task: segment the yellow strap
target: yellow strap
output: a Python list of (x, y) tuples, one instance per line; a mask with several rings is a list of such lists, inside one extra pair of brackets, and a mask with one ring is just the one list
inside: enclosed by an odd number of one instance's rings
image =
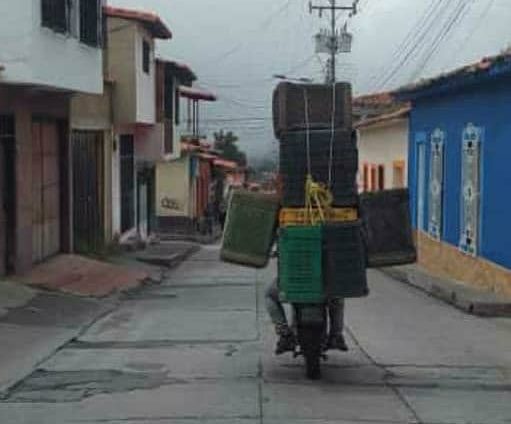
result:
[(319, 222), (325, 222), (327, 212), (331, 209), (333, 201), (333, 197), (331, 193), (323, 184), (315, 182), (310, 174), (307, 176), (305, 188), (306, 214), (306, 219), (310, 224), (315, 225)]

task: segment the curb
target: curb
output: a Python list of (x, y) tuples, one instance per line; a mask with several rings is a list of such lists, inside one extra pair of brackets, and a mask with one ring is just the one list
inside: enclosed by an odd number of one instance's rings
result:
[(163, 256), (145, 257), (141, 256), (136, 258), (138, 261), (146, 263), (152, 265), (163, 267), (167, 269), (172, 269), (178, 266), (192, 255), (196, 253), (200, 250), (200, 246), (191, 246), (178, 253), (175, 253), (167, 256)]
[(496, 293), (480, 291), (457, 282), (434, 277), (422, 271), (416, 265), (399, 267), (381, 268), (377, 270), (390, 277), (424, 292), (466, 313), (480, 317), (493, 318), (500, 317), (511, 318), (511, 299), (507, 299), (500, 297)]

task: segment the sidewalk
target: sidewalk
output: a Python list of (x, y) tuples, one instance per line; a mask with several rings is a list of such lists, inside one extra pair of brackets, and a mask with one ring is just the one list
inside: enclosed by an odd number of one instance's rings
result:
[(113, 307), (113, 303), (56, 293), (51, 293), (27, 287), (19, 283), (0, 281), (0, 351), (0, 399), (7, 390), (33, 371), (35, 367), (51, 355), (60, 347), (75, 337), (98, 317)]
[(502, 295), (497, 293), (479, 290), (473, 287), (456, 281), (438, 278), (429, 274), (419, 266), (415, 265), (410, 265), (380, 269), (381, 272), (399, 281), (406, 283), (450, 304), (463, 311), (475, 315), (485, 317), (511, 317), (511, 299)]
[(31, 273), (17, 278), (13, 281), (0, 281), (0, 399), (14, 386), (32, 372), (42, 363), (69, 342), (83, 334), (92, 324), (119, 305), (119, 294), (128, 293), (145, 283), (161, 283), (166, 271), (175, 266), (199, 249), (197, 245), (186, 243), (172, 243), (153, 246), (142, 252), (125, 253), (109, 259), (109, 263), (74, 255), (60, 255), (34, 268)]

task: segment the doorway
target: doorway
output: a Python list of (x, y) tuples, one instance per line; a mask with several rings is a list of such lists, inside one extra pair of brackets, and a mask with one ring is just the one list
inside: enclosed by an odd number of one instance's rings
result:
[(14, 238), (15, 216), (15, 194), (16, 192), (15, 183), (15, 121), (14, 116), (8, 115), (0, 116), (0, 277), (14, 271)]
[(73, 131), (72, 137), (73, 159), (73, 206), (74, 246), (76, 251), (80, 253), (94, 252), (102, 248), (104, 241), (104, 186), (103, 131)]
[(134, 139), (133, 135), (120, 135), (120, 172), (121, 180), (120, 184), (121, 194), (121, 232), (123, 233), (132, 229), (135, 225), (135, 173), (134, 150)]
[(417, 228), (420, 230), (425, 231), (426, 226), (424, 209), (425, 207), (426, 185), (426, 147), (425, 143), (418, 143), (417, 146), (417, 212), (416, 210)]
[(32, 214), (32, 263), (37, 263), (60, 252), (61, 244), (60, 183), (60, 149), (58, 124), (55, 120), (45, 119), (37, 119), (32, 122), (32, 202), (33, 207)]

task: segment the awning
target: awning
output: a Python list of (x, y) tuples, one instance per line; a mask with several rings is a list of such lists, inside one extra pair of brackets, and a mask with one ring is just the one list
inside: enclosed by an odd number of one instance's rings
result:
[(217, 97), (212, 93), (202, 90), (196, 88), (181, 86), (179, 88), (180, 95), (185, 98), (188, 98), (193, 100), (212, 101), (216, 101)]
[(214, 165), (220, 167), (227, 169), (234, 170), (238, 169), (238, 165), (236, 162), (218, 158), (214, 160)]
[(172, 38), (172, 32), (156, 13), (142, 11), (131, 9), (107, 6), (104, 9), (105, 14), (109, 17), (131, 20), (139, 22), (146, 27), (149, 32), (156, 38), (164, 39), (168, 39)]

